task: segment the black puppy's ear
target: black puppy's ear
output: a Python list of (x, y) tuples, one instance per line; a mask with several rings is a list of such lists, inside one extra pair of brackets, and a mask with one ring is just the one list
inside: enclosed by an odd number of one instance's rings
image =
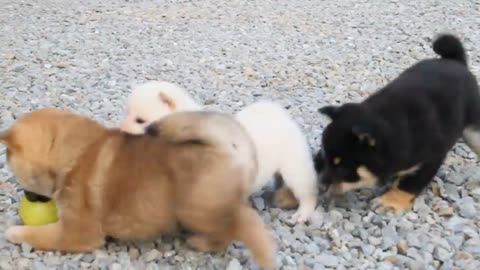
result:
[(367, 143), (370, 147), (375, 147), (376, 143), (376, 141), (372, 134), (365, 128), (363, 128), (360, 126), (353, 126), (352, 130), (353, 134), (354, 134), (358, 137), (359, 141), (363, 143)]
[(318, 112), (322, 114), (326, 115), (330, 118), (333, 119), (337, 117), (340, 111), (340, 106), (328, 105), (330, 106), (325, 106), (321, 108), (318, 109)]

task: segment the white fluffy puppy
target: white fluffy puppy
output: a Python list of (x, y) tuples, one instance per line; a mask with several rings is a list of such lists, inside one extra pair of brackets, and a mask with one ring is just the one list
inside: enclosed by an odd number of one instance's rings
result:
[[(281, 175), (284, 183), (283, 187), (276, 191), (274, 198), (275, 205), (284, 208), (291, 208), (300, 205), (292, 218), (299, 223), (303, 223), (308, 219), (316, 208), (317, 200), (317, 176), (313, 164), (311, 152), (306, 139), (300, 128), (293, 120), (285, 109), (273, 102), (261, 101), (248, 106), (236, 114), (236, 118), (243, 125), (254, 141), (257, 151), (259, 170), (254, 186), (252, 186), (251, 193), (259, 190), (267, 184), (277, 172)], [(141, 134), (147, 125), (175, 111), (198, 110), (202, 109), (185, 90), (171, 83), (163, 82), (149, 82), (134, 88), (128, 99), (128, 115), (121, 125), (121, 129), (126, 132), (136, 134)]]
[(274, 174), (279, 173), (284, 181), (284, 186), (276, 192), (274, 201), (277, 206), (285, 208), (289, 208), (296, 205), (296, 200), (292, 201), (290, 190), (299, 203), (299, 208), (293, 217), (297, 222), (302, 223), (308, 219), (315, 209), (317, 201), (317, 175), (313, 164), (311, 152), (306, 139), (300, 128), (293, 120), (285, 109), (276, 103), (261, 101), (250, 105), (237, 113), (236, 118), (244, 127), (251, 136), (257, 149), (257, 154), (259, 166), (259, 170), (252, 192), (259, 190), (268, 183)]

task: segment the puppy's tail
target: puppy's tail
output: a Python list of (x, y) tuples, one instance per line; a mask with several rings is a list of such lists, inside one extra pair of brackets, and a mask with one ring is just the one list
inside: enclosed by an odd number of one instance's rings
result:
[(185, 111), (171, 114), (154, 123), (147, 127), (146, 134), (152, 136), (158, 136), (163, 138), (174, 144), (181, 145), (193, 145), (213, 146), (226, 152), (230, 153), (234, 153), (236, 157), (244, 157), (244, 160), (256, 159), (256, 155), (252, 156), (255, 152), (253, 142), (241, 124), (232, 117), (226, 114), (216, 112), (198, 111)]
[(433, 43), (433, 48), (434, 52), (441, 56), (441, 57), (445, 59), (449, 59), (457, 61), (467, 66), (466, 54), (463, 46), (460, 40), (456, 36), (449, 34), (442, 34), (437, 37)]
[(276, 257), (276, 245), (272, 237), (258, 214), (251, 208), (246, 205), (241, 205), (235, 215), (235, 221), (233, 225), (233, 233), (234, 239), (242, 241), (250, 251), (259, 266), (266, 270), (273, 270), (277, 268)]

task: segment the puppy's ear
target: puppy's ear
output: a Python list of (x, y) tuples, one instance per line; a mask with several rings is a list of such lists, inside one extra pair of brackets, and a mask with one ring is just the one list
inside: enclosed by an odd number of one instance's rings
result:
[(6, 131), (0, 131), (0, 143), (7, 145), (8, 145), (8, 141), (9, 135), (10, 135), (9, 130), (4, 130)]
[(176, 103), (174, 99), (166, 94), (162, 92), (159, 93), (159, 97), (161, 101), (161, 102), (165, 103), (172, 111), (175, 110), (176, 106)]
[(333, 119), (337, 117), (340, 111), (341, 107), (340, 106), (336, 106), (330, 105), (329, 106), (325, 106), (321, 108), (318, 109), (318, 112), (322, 114), (326, 115), (330, 118)]
[(360, 126), (353, 126), (352, 129), (353, 134), (355, 134), (358, 138), (361, 143), (365, 143), (369, 145), (371, 148), (375, 147), (376, 143), (376, 141), (372, 134), (365, 128), (364, 128)]

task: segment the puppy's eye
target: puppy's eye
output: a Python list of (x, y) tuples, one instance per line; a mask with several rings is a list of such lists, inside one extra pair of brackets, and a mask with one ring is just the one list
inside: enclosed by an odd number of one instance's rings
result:
[(141, 118), (136, 118), (135, 121), (137, 124), (144, 124), (145, 122), (145, 120)]
[(333, 164), (335, 165), (339, 165), (341, 162), (341, 158), (339, 157), (335, 157), (333, 160)]

